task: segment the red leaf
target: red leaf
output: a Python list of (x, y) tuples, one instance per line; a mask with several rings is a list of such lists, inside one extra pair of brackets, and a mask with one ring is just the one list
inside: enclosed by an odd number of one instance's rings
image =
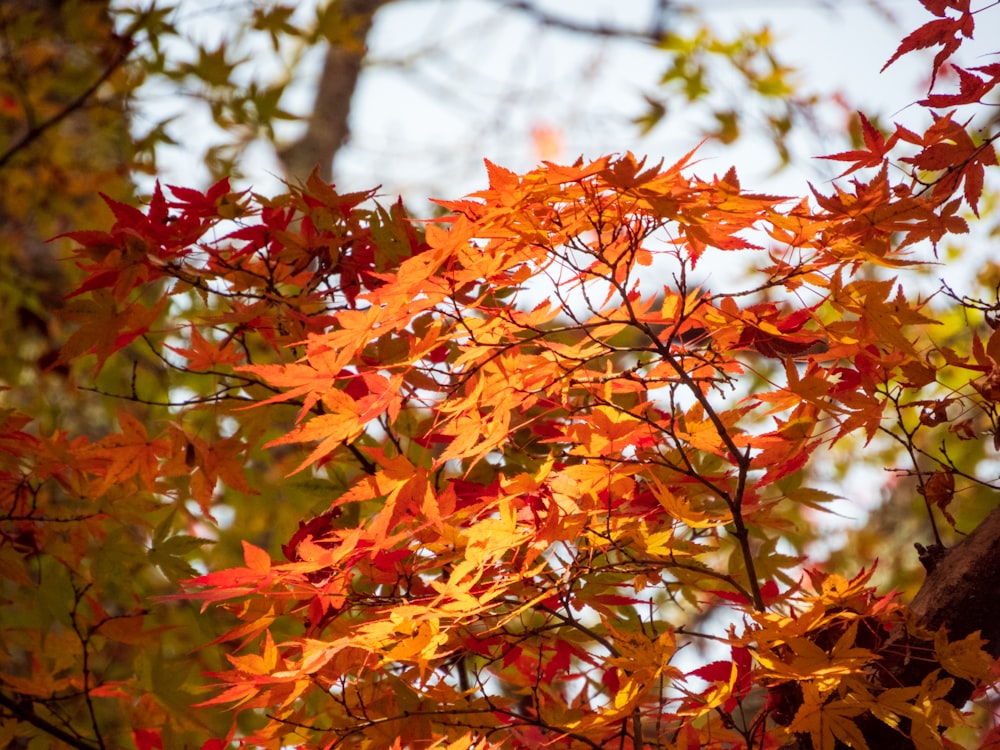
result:
[(768, 606), (777, 601), (780, 597), (780, 593), (776, 582), (772, 579), (769, 579), (760, 589), (761, 597), (765, 606)]
[(103, 193), (98, 193), (111, 210), (117, 222), (124, 226), (134, 228), (142, 225), (146, 222), (146, 217), (139, 209), (124, 203), (115, 200)]
[(342, 511), (340, 507), (330, 509), (307, 521), (299, 521), (297, 530), (286, 544), (282, 546), (282, 552), (288, 560), (293, 562), (299, 560), (298, 549), (299, 544), (306, 539), (314, 541), (323, 539), (329, 535), (332, 530), (332, 522), (341, 515)]
[[(931, 11), (940, 17), (921, 26), (904, 38), (892, 56), (881, 69), (883, 71), (904, 54), (917, 50), (937, 46), (941, 46), (934, 60), (930, 87), (933, 88), (938, 71), (961, 43), (958, 37), (959, 33), (970, 39), (974, 28), (974, 19), (968, 11), (968, 2), (963, 2), (947, 5), (961, 12), (961, 16), (956, 19), (943, 17), (945, 8), (938, 2)], [(929, 2), (924, 2), (926, 7)]]
[(748, 605), (751, 603), (747, 597), (741, 593), (737, 592), (731, 592), (720, 590), (712, 590), (707, 592), (715, 595), (721, 599), (727, 602), (743, 606)]
[(186, 214), (200, 218), (218, 217), (219, 213), (219, 200), (231, 192), (229, 178), (224, 178), (210, 187), (205, 193), (189, 188), (167, 185), (176, 200), (171, 202), (169, 206), (182, 209)]
[(922, 5), (930, 12), (936, 16), (941, 17), (945, 17), (947, 10), (951, 9), (958, 10), (962, 12), (968, 12), (969, 8), (969, 0), (920, 0)]
[(972, 73), (960, 67), (953, 65), (952, 69), (956, 71), (959, 77), (960, 92), (956, 94), (932, 94), (919, 102), (923, 106), (931, 108), (944, 108), (981, 102), (984, 96), (1000, 83), (1000, 78), (994, 77), (993, 81), (986, 81)]
[(133, 740), (138, 750), (163, 750), (163, 741), (159, 730), (138, 729), (133, 731)]
[(728, 682), (732, 671), (732, 662), (728, 661), (715, 661), (691, 672), (691, 675), (696, 676), (708, 682)]

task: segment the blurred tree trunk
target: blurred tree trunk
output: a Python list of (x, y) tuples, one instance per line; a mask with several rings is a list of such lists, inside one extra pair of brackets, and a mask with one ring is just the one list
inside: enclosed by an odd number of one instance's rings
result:
[(348, 0), (341, 5), (343, 33), (329, 43), (318, 82), (313, 107), (307, 121), (306, 131), (299, 139), (278, 153), (288, 177), (305, 178), (317, 165), (322, 179), (328, 182), (332, 181), (333, 163), (338, 151), (347, 140), (350, 133), (350, 108), (367, 50), (367, 37), (372, 27), (375, 13), (394, 0)]

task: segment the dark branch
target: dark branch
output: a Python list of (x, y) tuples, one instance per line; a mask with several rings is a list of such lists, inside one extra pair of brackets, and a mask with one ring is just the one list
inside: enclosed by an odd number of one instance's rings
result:
[(648, 29), (629, 29), (602, 23), (590, 24), (581, 22), (562, 16), (552, 14), (525, 0), (507, 0), (501, 4), (504, 8), (520, 12), (527, 15), (538, 25), (561, 30), (573, 33), (606, 38), (636, 40), (654, 44), (661, 42), (666, 27), (665, 18), (669, 9), (669, 2), (661, 0), (657, 4), (657, 15)]
[(39, 716), (32, 710), (12, 700), (0, 692), (0, 705), (8, 710), (19, 720), (30, 724), (77, 750), (99, 750), (99, 747), (86, 740), (75, 736)]
[(57, 125), (76, 111), (84, 106), (100, 86), (108, 80), (123, 64), (134, 47), (134, 41), (130, 33), (120, 38), (118, 49), (114, 57), (98, 78), (88, 87), (53, 116), (46, 120), (32, 127), (0, 156), (0, 170), (4, 167), (15, 155), (29, 146), (46, 132)]

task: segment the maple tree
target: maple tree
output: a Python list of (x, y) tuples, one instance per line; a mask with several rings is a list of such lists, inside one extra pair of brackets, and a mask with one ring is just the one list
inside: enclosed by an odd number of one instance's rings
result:
[[(950, 64), (980, 14), (962, 0), (922, 0), (933, 19), (905, 38), (887, 64), (916, 49), (935, 48), (923, 130), (897, 125), (885, 134), (862, 114), (857, 148), (825, 157), (845, 165), (841, 179), (797, 199), (745, 191), (735, 170), (703, 178), (695, 149), (668, 167), (627, 154), (515, 173), (487, 162), (489, 187), (462, 200), (441, 201), (442, 216), (427, 221), (372, 203), (376, 191), (342, 194), (315, 174), (274, 198), (233, 191), (226, 179), (205, 190), (159, 186), (145, 207), (106, 197), (114, 226), (67, 232), (82, 278), (66, 301), (67, 337), (49, 372), (115, 406), (118, 427), (101, 435), (74, 434), (11, 408), (0, 412), (0, 562), (7, 605), (0, 614), (0, 738), (9, 745), (103, 748), (226, 747), (736, 747), (861, 748), (991, 746), (1000, 623), (996, 606), (999, 517), (991, 512), (964, 538), (946, 529), (969, 522), (968, 499), (998, 490), (971, 450), (996, 450), (1000, 391), (1000, 304), (943, 291), (961, 326), (918, 290), (924, 266), (995, 201), (984, 189), (999, 133), (972, 124), (1000, 80), (1000, 64), (962, 68)], [(912, 598), (874, 588), (875, 556), (862, 568), (835, 570), (815, 559), (816, 518), (836, 497), (814, 482), (816, 461), (851, 444), (898, 446), (925, 510), (924, 582)], [(699, 264), (718, 254), (753, 259), (740, 289), (710, 290), (693, 282)], [(981, 277), (994, 286), (998, 265), (986, 262)]]

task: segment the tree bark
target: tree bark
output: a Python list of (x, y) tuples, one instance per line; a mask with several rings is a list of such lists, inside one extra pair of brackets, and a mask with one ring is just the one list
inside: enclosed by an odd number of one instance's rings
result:
[[(925, 558), (929, 573), (910, 606), (920, 627), (935, 632), (944, 626), (951, 640), (959, 640), (978, 631), (987, 642), (985, 649), (994, 659), (1000, 658), (1000, 507), (998, 507), (972, 532), (953, 547)], [(901, 625), (882, 647), (879, 667), (890, 673), (898, 686), (915, 686), (934, 671), (943, 668), (934, 658), (910, 658), (909, 637)], [(908, 735), (908, 721), (904, 719), (896, 730), (871, 715), (859, 716), (858, 725), (870, 750), (914, 750), (915, 745)], [(945, 699), (960, 709), (971, 696), (976, 686), (958, 678)], [(786, 744), (782, 750), (815, 750), (807, 735), (799, 735), (796, 740)], [(919, 645), (925, 648), (933, 645), (922, 640)]]
[(307, 129), (301, 137), (278, 153), (289, 178), (305, 178), (317, 165), (322, 180), (332, 182), (333, 163), (337, 153), (347, 140), (350, 133), (349, 117), (351, 104), (367, 50), (366, 39), (372, 27), (375, 13), (393, 0), (347, 0), (342, 7), (342, 22), (348, 32), (346, 41), (329, 45), (317, 87), (314, 106), (307, 122)]
[(964, 637), (978, 630), (989, 642), (987, 649), (993, 657), (1000, 658), (1000, 506), (992, 511), (982, 523), (958, 544), (946, 551), (927, 576), (911, 606), (918, 615), (922, 626), (935, 630), (941, 626), (947, 627), (953, 639)]

